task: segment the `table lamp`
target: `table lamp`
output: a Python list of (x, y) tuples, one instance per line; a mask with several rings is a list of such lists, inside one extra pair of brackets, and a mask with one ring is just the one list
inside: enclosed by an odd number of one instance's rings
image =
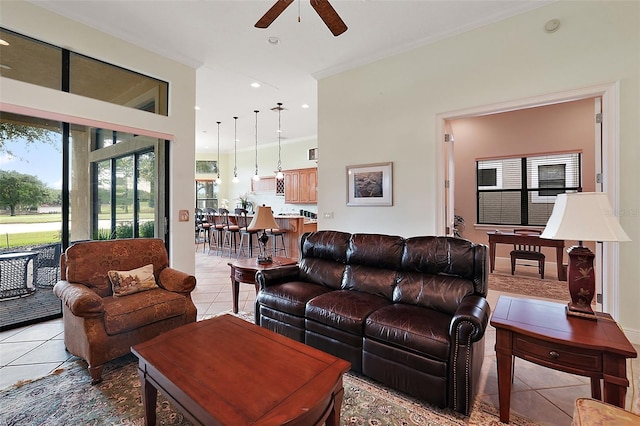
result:
[(266, 229), (277, 229), (278, 227), (277, 223), (276, 223), (272, 213), (271, 207), (263, 205), (258, 207), (257, 211), (254, 215), (251, 222), (246, 229), (249, 231), (262, 231), (262, 235), (258, 237), (259, 246), (260, 250), (260, 254), (257, 259), (257, 264), (265, 264), (272, 263), (272, 255), (267, 254), (266, 245), (269, 238), (266, 233)]
[(568, 249), (569, 261), (567, 278), (571, 300), (567, 307), (567, 314), (596, 320), (591, 304), (595, 291), (595, 275), (593, 266), (594, 254), (586, 247), (582, 245), (582, 241), (599, 241), (619, 242), (631, 241), (619, 224), (608, 200), (606, 193), (584, 192), (557, 195), (552, 213), (543, 232), (540, 237), (549, 239), (578, 241), (578, 245)]

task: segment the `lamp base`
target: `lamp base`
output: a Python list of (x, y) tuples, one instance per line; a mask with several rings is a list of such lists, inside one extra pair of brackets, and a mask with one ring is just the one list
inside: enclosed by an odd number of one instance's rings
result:
[(568, 273), (568, 284), (571, 300), (568, 304), (566, 314), (583, 318), (596, 319), (594, 312), (591, 305), (595, 292), (595, 277), (593, 265), (594, 255), (588, 248), (581, 245), (571, 247), (568, 251), (569, 258)]
[(566, 314), (567, 316), (571, 316), (592, 320), (596, 320), (597, 322), (597, 317), (593, 311), (589, 312), (586, 312), (578, 310), (573, 310), (570, 302), (565, 308)]
[(268, 264), (273, 263), (272, 257), (270, 256), (259, 256), (256, 261), (259, 264)]

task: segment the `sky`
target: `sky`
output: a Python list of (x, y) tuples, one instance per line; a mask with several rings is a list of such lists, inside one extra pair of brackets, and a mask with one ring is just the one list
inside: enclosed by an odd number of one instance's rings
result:
[(4, 152), (0, 153), (0, 170), (4, 170), (9, 171), (14, 170), (20, 173), (34, 175), (49, 187), (53, 189), (61, 189), (62, 177), (62, 151), (60, 146), (56, 147), (50, 144), (41, 143), (27, 144), (20, 140), (5, 142), (5, 147), (14, 153), (14, 157), (9, 156)]

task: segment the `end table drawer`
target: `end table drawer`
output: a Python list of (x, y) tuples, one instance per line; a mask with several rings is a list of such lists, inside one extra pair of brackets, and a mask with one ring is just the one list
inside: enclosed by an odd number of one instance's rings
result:
[(513, 343), (513, 350), (516, 355), (526, 359), (534, 359), (542, 364), (551, 365), (559, 368), (584, 370), (598, 372), (602, 372), (602, 366), (600, 353), (593, 351), (566, 346), (545, 341), (526, 336), (515, 336)]

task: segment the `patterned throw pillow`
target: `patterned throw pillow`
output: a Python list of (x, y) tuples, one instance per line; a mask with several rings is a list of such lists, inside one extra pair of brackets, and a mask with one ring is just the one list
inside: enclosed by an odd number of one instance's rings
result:
[(153, 273), (153, 263), (130, 271), (108, 271), (108, 275), (112, 285), (113, 295), (117, 297), (131, 294), (156, 288), (158, 288)]

